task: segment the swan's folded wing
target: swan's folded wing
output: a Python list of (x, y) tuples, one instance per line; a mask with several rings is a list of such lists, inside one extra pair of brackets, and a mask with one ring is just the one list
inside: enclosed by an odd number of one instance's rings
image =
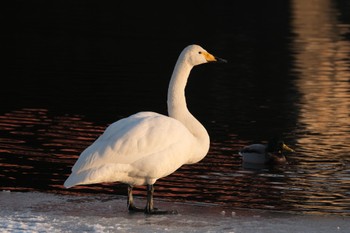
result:
[(86, 170), (93, 169), (109, 164), (132, 164), (137, 161), (142, 160), (143, 158), (152, 154), (156, 154), (172, 148), (175, 145), (187, 144), (193, 137), (185, 127), (178, 121), (165, 115), (149, 112), (141, 112), (120, 120), (110, 125), (100, 137), (96, 141), (83, 151), (72, 169), (73, 173), (79, 173)]

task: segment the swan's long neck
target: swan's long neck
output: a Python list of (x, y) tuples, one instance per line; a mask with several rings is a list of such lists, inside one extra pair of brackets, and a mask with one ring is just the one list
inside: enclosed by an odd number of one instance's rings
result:
[(186, 115), (190, 114), (187, 108), (186, 100), (185, 95), (185, 89), (187, 82), (192, 66), (186, 63), (179, 59), (175, 66), (169, 85), (168, 92), (168, 112), (169, 116), (179, 120), (182, 122), (181, 120), (184, 116), (183, 115), (188, 116)]
[(186, 62), (180, 57), (177, 62), (174, 69), (170, 82), (168, 92), (168, 98), (167, 102), (168, 108), (168, 112), (169, 116), (178, 120), (190, 131), (197, 140), (195, 140), (199, 143), (197, 149), (200, 150), (196, 152), (197, 156), (192, 160), (188, 163), (193, 163), (197, 162), (203, 158), (207, 153), (209, 149), (209, 136), (206, 130), (202, 124), (190, 113), (187, 107), (185, 95), (185, 89), (190, 72), (193, 66)]

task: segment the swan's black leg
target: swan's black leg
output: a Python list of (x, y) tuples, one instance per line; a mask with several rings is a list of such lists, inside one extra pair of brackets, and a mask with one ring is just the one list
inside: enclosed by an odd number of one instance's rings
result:
[(154, 188), (153, 185), (147, 185), (147, 201), (145, 209), (145, 213), (150, 214), (152, 214), (154, 212), (153, 199)]
[(147, 201), (145, 209), (145, 213), (148, 214), (177, 214), (177, 211), (174, 210), (170, 211), (163, 210), (159, 210), (156, 208), (154, 208), (153, 200), (154, 186), (152, 185), (147, 185)]
[(128, 185), (128, 193), (127, 206), (129, 211), (132, 212), (140, 212), (145, 211), (141, 209), (136, 207), (134, 204), (133, 195), (132, 193), (133, 187), (132, 185)]

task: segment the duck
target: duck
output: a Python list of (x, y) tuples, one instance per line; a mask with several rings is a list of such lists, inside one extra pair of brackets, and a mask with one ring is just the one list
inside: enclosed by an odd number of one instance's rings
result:
[[(177, 211), (160, 210), (154, 207), (153, 197), (154, 191), (154, 185), (158, 179), (168, 176), (185, 164), (195, 164), (202, 160), (208, 153), (210, 144), (210, 138), (206, 129), (190, 112), (187, 107), (185, 93), (185, 88), (192, 68), (205, 63), (226, 63), (226, 60), (213, 55), (197, 44), (192, 44), (185, 47), (181, 52), (177, 60), (171, 76), (168, 88), (167, 101), (168, 115), (147, 111), (141, 111), (125, 118), (120, 119), (106, 127), (105, 131), (89, 146), (81, 153), (71, 169), (71, 173), (64, 183), (65, 188), (71, 188), (78, 185), (85, 185), (101, 183), (120, 182), (126, 184), (128, 188), (127, 203), (128, 211), (133, 212), (141, 211), (147, 214), (159, 214), (176, 213)], [(145, 209), (136, 207), (133, 197), (133, 186), (146, 186), (147, 194)]]
[(241, 155), (243, 163), (262, 164), (286, 164), (287, 160), (283, 152), (285, 151), (292, 152), (296, 152), (285, 144), (282, 139), (270, 139), (267, 144), (262, 144), (258, 143), (249, 145), (244, 147), (239, 152), (240, 157)]

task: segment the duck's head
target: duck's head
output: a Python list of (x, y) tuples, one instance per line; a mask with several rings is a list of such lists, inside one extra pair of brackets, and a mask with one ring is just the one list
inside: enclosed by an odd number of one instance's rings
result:
[(215, 56), (211, 54), (201, 47), (201, 46), (194, 44), (186, 47), (182, 52), (180, 56), (183, 56), (186, 61), (193, 66), (199, 65), (205, 63), (212, 62), (227, 63), (227, 61), (226, 60)]
[(273, 139), (269, 141), (267, 147), (267, 152), (277, 154), (281, 154), (284, 152), (282, 151), (294, 152), (296, 152), (295, 151), (286, 145), (283, 140), (279, 139)]
[(288, 161), (287, 160), (283, 153), (284, 151), (293, 152), (295, 151), (289, 147), (285, 144), (283, 140), (279, 139), (273, 139), (271, 140), (270, 140), (267, 146), (267, 153), (269, 157), (269, 163), (276, 164), (284, 164)]

